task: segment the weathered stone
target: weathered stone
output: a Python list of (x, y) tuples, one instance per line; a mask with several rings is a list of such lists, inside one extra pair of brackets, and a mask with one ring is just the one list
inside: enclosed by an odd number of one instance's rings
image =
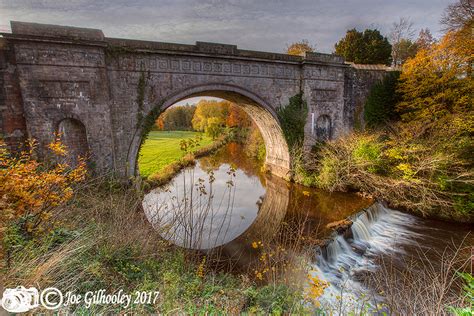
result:
[[(355, 70), (339, 56), (309, 52), (305, 57), (237, 49), (235, 45), (198, 42), (194, 45), (188, 45), (107, 38), (99, 30), (17, 22), (12, 22), (12, 33), (3, 33), (0, 42), (0, 104), (2, 132), (13, 141), (16, 136), (23, 135), (37, 139), (41, 148), (52, 140), (54, 131), (67, 130), (72, 139), (65, 139), (73, 148), (74, 153), (90, 152), (90, 158), (98, 173), (114, 172), (124, 178), (135, 175), (138, 152), (144, 132), (143, 118), (159, 113), (178, 101), (195, 96), (216, 96), (238, 103), (250, 114), (262, 133), (267, 149), (266, 163), (271, 172), (283, 177), (287, 176), (290, 166), (290, 157), (276, 113), (279, 107), (287, 106), (290, 97), (302, 91), (309, 108), (309, 113), (305, 131), (305, 144), (311, 146), (315, 140), (339, 137), (353, 129), (356, 105), (361, 102), (373, 80), (365, 84), (364, 70)], [(381, 79), (386, 70), (374, 70)], [(145, 83), (142, 90), (139, 82)]]

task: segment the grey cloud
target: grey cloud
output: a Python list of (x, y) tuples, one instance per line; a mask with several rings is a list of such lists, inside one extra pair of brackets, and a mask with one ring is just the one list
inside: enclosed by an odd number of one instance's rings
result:
[(102, 29), (106, 36), (186, 43), (193, 43), (197, 41), (210, 41), (237, 44), (240, 48), (268, 51), (282, 52), (289, 43), (305, 38), (316, 45), (318, 51), (331, 52), (336, 42), (344, 35), (347, 29), (374, 27), (387, 34), (393, 22), (401, 16), (411, 18), (416, 28), (429, 27), (435, 35), (440, 28), (438, 22), (443, 10), (451, 1), (447, 0), (392, 1), (372, 0), (348, 1), (336, 0), (330, 1), (308, 0), (285, 1), (255, 0), (189, 0), (159, 0), (118, 1), (68, 0), (61, 1), (45, 0), (40, 1), (26, 0), (0, 0), (0, 30), (8, 29), (9, 20), (17, 20), (97, 28)]

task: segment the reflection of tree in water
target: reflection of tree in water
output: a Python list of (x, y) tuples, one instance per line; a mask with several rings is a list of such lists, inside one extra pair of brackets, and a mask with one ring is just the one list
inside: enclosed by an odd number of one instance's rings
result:
[(372, 200), (364, 198), (354, 193), (340, 192), (331, 193), (326, 191), (306, 187), (296, 184), (291, 184), (290, 197), (287, 214), (285, 221), (291, 222), (300, 221), (300, 217), (304, 216), (306, 218), (305, 225), (306, 234), (315, 238), (319, 238), (328, 232), (325, 228), (327, 224), (344, 219), (370, 205)]
[(259, 178), (263, 185), (265, 185), (265, 177), (261, 171), (262, 163), (255, 159), (249, 157), (246, 153), (243, 145), (235, 142), (230, 142), (221, 148), (212, 155), (200, 158), (199, 161), (200, 167), (207, 172), (218, 170), (221, 165), (226, 164), (231, 166), (235, 169), (240, 169), (249, 177), (256, 176)]

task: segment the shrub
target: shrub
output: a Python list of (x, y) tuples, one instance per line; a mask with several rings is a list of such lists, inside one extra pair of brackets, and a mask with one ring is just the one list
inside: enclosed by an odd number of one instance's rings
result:
[(382, 144), (372, 137), (363, 135), (361, 135), (357, 138), (352, 151), (352, 157), (357, 165), (372, 173), (381, 172), (382, 170), (382, 161), (381, 157), (382, 153)]
[(34, 152), (36, 145), (34, 141), (29, 141), (29, 150), (23, 152), (17, 157), (10, 154), (4, 143), (0, 143), (0, 180), (2, 184), (0, 194), (2, 198), (1, 202), (2, 207), (0, 233), (4, 230), (6, 223), (21, 222), (21, 231), (25, 234), (32, 234), (43, 221), (51, 217), (52, 211), (72, 198), (74, 185), (84, 180), (86, 173), (85, 159), (80, 158), (76, 167), (68, 165), (67, 148), (60, 142), (60, 136), (56, 135), (55, 140), (48, 145), (51, 160), (47, 162), (37, 161), (34, 157)]
[(308, 110), (306, 102), (303, 99), (303, 95), (304, 94), (300, 93), (290, 98), (289, 103), (287, 106), (279, 108), (277, 113), (285, 138), (290, 149), (297, 145), (302, 145), (304, 138), (304, 128), (306, 123)]
[(474, 220), (473, 195), (473, 180), (474, 176), (471, 165), (459, 157), (456, 153), (445, 153), (439, 146), (434, 146), (433, 139), (418, 139), (406, 140), (403, 136), (392, 135), (359, 133), (325, 143), (318, 150), (315, 154), (309, 155), (305, 167), (299, 174), (298, 181), (307, 184), (313, 184), (321, 188), (331, 191), (337, 191), (358, 190), (387, 201), (394, 207), (400, 207), (424, 215), (430, 215), (441, 218), (470, 222)]
[(398, 113), (395, 111), (396, 105), (399, 101), (400, 97), (396, 91), (397, 87), (397, 83), (400, 76), (400, 72), (391, 72), (385, 76), (382, 81), (375, 84), (372, 88), (367, 98), (364, 108), (364, 117), (367, 127), (372, 128), (383, 125), (390, 121), (398, 119)]

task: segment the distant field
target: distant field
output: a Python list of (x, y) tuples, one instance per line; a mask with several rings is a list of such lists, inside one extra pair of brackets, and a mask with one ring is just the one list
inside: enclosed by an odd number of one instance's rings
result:
[(184, 155), (180, 148), (180, 141), (183, 139), (195, 138), (198, 134), (203, 136), (199, 149), (200, 148), (212, 143), (212, 139), (204, 135), (203, 133), (187, 131), (151, 131), (140, 150), (138, 163), (141, 176), (147, 177), (150, 175), (158, 172), (168, 165), (180, 159)]

